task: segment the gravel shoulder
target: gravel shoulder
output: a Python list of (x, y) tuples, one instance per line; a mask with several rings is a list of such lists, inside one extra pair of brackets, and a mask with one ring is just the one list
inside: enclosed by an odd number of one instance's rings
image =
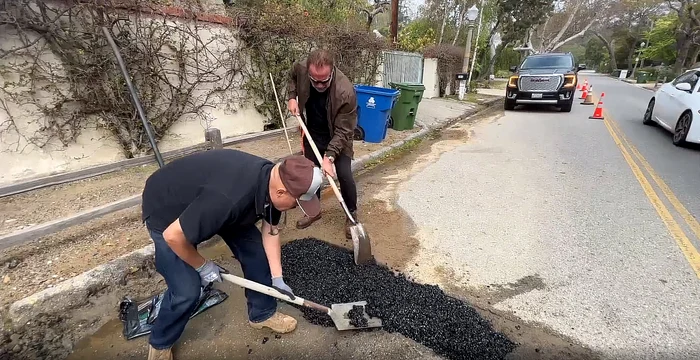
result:
[[(14, 301), (51, 286), (94, 267), (149, 244), (150, 240), (140, 221), (140, 207), (132, 207), (38, 239), (30, 243), (4, 250), (0, 255), (0, 309), (4, 309)], [(51, 187), (0, 199), (0, 234), (6, 234), (23, 228), (63, 217), (140, 193), (147, 177), (158, 167), (155, 163), (76, 182)], [(284, 134), (275, 137), (235, 145), (230, 147), (271, 159), (275, 159), (287, 155), (289, 151)], [(394, 131), (389, 129), (386, 140), (379, 144), (355, 142), (356, 158), (398, 141), (420, 129), (416, 128), (409, 131)], [(290, 134), (293, 151), (302, 149), (298, 133)]]

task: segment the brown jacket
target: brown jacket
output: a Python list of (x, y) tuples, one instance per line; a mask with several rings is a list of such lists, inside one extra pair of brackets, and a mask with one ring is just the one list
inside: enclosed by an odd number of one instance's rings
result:
[[(329, 91), (328, 101), (326, 107), (328, 115), (328, 125), (332, 138), (325, 153), (334, 156), (344, 154), (353, 158), (353, 137), (357, 122), (357, 102), (354, 87), (351, 81), (336, 67), (334, 71), (333, 79)], [(296, 62), (289, 73), (288, 90), (287, 100), (297, 98), (299, 110), (306, 125), (308, 122), (304, 114), (306, 102), (309, 98), (311, 85), (305, 60), (301, 62)]]

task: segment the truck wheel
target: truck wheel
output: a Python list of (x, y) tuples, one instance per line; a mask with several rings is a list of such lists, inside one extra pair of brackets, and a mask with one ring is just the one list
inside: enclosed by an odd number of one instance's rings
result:
[(573, 101), (571, 101), (561, 106), (560, 109), (561, 112), (571, 112), (573, 103)]
[(514, 100), (505, 99), (504, 102), (504, 110), (514, 110), (516, 104)]

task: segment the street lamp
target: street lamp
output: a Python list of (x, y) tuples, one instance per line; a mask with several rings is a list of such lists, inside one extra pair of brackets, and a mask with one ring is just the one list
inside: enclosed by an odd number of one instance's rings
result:
[[(640, 47), (640, 48), (638, 51), (638, 55), (635, 60), (635, 62), (631, 76), (634, 77), (637, 67), (638, 69), (638, 64), (640, 60), (639, 54), (640, 55), (642, 55), (642, 53), (646, 44), (645, 42), (641, 42)], [(644, 60), (642, 56), (642, 61), (640, 67), (644, 68)]]
[[(474, 22), (477, 18), (479, 14), (479, 9), (474, 5), (468, 9), (466, 14), (468, 23), (468, 31), (465, 50), (463, 61), (462, 73), (465, 74), (468, 72), (469, 67), (469, 63), (471, 44)], [(459, 88), (459, 99), (463, 100), (466, 92), (467, 86), (467, 80), (461, 80)]]
[(470, 23), (476, 20), (477, 17), (479, 12), (478, 8), (474, 5), (467, 11), (467, 19), (468, 19)]

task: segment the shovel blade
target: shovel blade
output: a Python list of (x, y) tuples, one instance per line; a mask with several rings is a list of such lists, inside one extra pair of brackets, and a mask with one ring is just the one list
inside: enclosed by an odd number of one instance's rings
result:
[(367, 305), (367, 301), (359, 301), (359, 302), (336, 304), (331, 304), (331, 313), (330, 315), (335, 325), (338, 330), (347, 330), (367, 328), (382, 327), (382, 321), (378, 318), (370, 317), (365, 311), (363, 315), (367, 321), (367, 326), (360, 327), (351, 325), (350, 320), (347, 316), (348, 312), (353, 309), (353, 306), (362, 306), (363, 308)]
[(357, 223), (356, 225), (351, 226), (350, 230), (353, 243), (354, 257), (355, 264), (359, 265), (368, 263), (372, 258), (372, 252), (370, 239), (361, 223)]

